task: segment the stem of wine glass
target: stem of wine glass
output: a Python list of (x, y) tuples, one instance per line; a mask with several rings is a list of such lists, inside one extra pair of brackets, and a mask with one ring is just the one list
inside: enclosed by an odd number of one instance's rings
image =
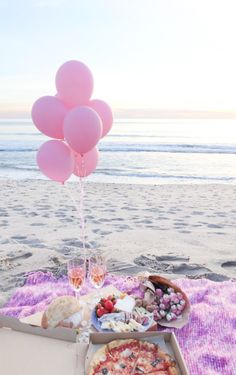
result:
[(78, 301), (79, 297), (80, 294), (78, 290), (74, 290), (75, 294), (75, 297)]

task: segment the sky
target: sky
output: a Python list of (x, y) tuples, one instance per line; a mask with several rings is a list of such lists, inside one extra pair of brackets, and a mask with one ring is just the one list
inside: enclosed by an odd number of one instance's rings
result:
[(30, 117), (30, 110), (34, 101), (39, 97), (45, 95), (54, 95), (56, 91), (54, 82), (56, 71), (63, 62), (73, 59), (83, 61), (93, 72), (95, 84), (93, 97), (106, 100), (113, 108), (126, 111), (130, 109), (143, 110), (232, 111), (236, 111), (236, 24), (235, 20), (236, 8), (236, 0), (20, 0), (0, 0), (0, 116), (5, 117), (22, 115)]

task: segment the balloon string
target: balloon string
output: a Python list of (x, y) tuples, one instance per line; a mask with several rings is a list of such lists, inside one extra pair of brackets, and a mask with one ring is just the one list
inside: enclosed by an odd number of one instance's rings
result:
[(79, 181), (78, 187), (79, 185), (80, 206), (81, 228), (81, 236), (83, 247), (83, 251), (86, 259), (87, 259), (86, 246), (86, 230), (85, 225), (84, 206), (84, 198), (85, 194), (84, 183), (83, 179), (86, 174), (85, 168), (84, 157), (85, 156), (81, 155), (81, 171), (79, 168), (79, 163), (76, 164), (77, 172), (77, 174), (79, 178), (78, 183)]
[(69, 185), (68, 183), (63, 185), (66, 187), (68, 194), (73, 202), (76, 209), (79, 215), (81, 221), (81, 219), (80, 208), (75, 199), (72, 193), (71, 192), (70, 187), (69, 189)]
[[(81, 170), (79, 174), (79, 183), (80, 199), (80, 203), (81, 221), (82, 239), (84, 254), (85, 252), (85, 256), (87, 255), (86, 252), (85, 239), (86, 241), (85, 228), (84, 209), (84, 197), (85, 193), (84, 188), (83, 178), (85, 175), (85, 170), (84, 157), (85, 156), (81, 155)], [(77, 166), (78, 168), (78, 163)]]
[(76, 162), (76, 175), (78, 175), (79, 179), (78, 178), (79, 184), (78, 183), (79, 191), (79, 206), (75, 199), (69, 187), (69, 183), (64, 185), (67, 189), (69, 195), (74, 204), (75, 207), (79, 215), (80, 220), (81, 232), (81, 239), (83, 251), (85, 257), (87, 260), (86, 241), (85, 221), (84, 214), (84, 198), (85, 192), (83, 178), (84, 177), (81, 177), (86, 175), (84, 160), (83, 154), (81, 157), (81, 169), (79, 168), (79, 164), (80, 163)]

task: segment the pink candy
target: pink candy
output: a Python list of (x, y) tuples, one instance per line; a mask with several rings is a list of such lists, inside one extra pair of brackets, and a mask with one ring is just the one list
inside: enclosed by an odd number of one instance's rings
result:
[(158, 311), (156, 310), (152, 313), (154, 313), (154, 320), (157, 320), (155, 321), (162, 319), (162, 318)]
[(176, 320), (177, 318), (177, 316), (173, 313), (171, 312), (167, 314), (166, 317), (167, 321)]
[(161, 317), (165, 317), (166, 315), (166, 311), (162, 310), (160, 310), (159, 313), (161, 316)]
[(170, 295), (166, 294), (165, 294), (163, 296), (163, 301), (166, 302), (170, 302), (170, 298), (171, 300)]
[(177, 309), (175, 313), (176, 315), (180, 315), (182, 312), (182, 310)]
[(179, 303), (178, 305), (177, 303), (177, 309), (181, 311), (184, 309), (184, 305), (183, 305)]
[(156, 289), (156, 291), (155, 292), (158, 297), (162, 297), (163, 295), (163, 291), (160, 289)]

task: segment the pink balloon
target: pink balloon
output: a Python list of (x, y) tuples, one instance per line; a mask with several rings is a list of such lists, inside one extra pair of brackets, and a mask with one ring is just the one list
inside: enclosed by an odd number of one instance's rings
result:
[(50, 137), (58, 139), (64, 139), (63, 128), (63, 122), (68, 110), (64, 104), (56, 97), (52, 96), (45, 96), (38, 99), (34, 104), (32, 108), (32, 114), (31, 112), (32, 119), (37, 128), (44, 134)]
[(38, 151), (37, 156), (37, 163), (39, 167), (43, 174), (44, 174), (51, 179), (63, 183), (70, 177), (73, 172), (74, 168), (74, 159), (71, 151), (67, 145), (63, 142), (58, 140), (51, 140), (46, 142), (42, 145)]
[(61, 66), (57, 72), (56, 77), (56, 86), (60, 99), (67, 105), (71, 108), (79, 105), (83, 105), (87, 103), (90, 98), (92, 94), (93, 88), (93, 77), (91, 72), (87, 66), (81, 62), (74, 60), (72, 60), (65, 63)]
[(82, 177), (86, 177), (92, 173), (96, 168), (98, 163), (99, 153), (97, 147), (95, 147), (87, 153), (85, 153), (82, 157), (80, 154), (74, 153), (75, 161), (74, 174), (77, 176)]
[(95, 147), (101, 136), (102, 132), (102, 123), (100, 118), (96, 112), (92, 109), (85, 106), (81, 106), (69, 111), (65, 118), (64, 123), (64, 132), (65, 138), (67, 142), (74, 151), (80, 154), (84, 154), (88, 152)]
[(102, 121), (103, 128), (102, 137), (104, 137), (110, 130), (112, 126), (113, 120), (113, 116), (112, 111), (109, 105), (105, 102), (101, 100), (95, 99), (93, 100), (91, 100), (88, 105), (97, 112), (100, 117)]

